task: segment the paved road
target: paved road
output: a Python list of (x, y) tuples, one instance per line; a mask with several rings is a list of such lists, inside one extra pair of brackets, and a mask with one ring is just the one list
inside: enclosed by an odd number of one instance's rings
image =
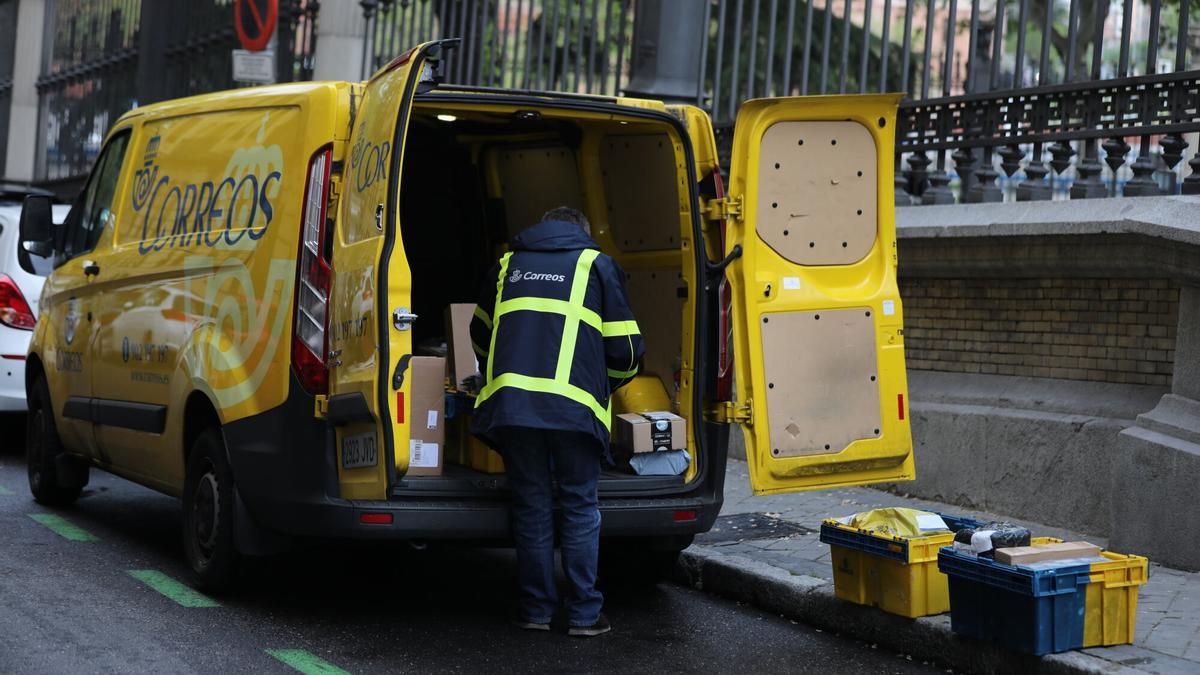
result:
[(672, 671), (921, 673), (939, 669), (693, 590), (667, 584), (648, 592), (611, 594), (606, 610), (616, 627), (610, 635), (590, 640), (521, 631), (505, 623), (514, 563), (511, 551), (470, 548), (389, 551), (320, 549), (275, 558), (251, 571), (241, 594), (212, 599), (189, 591), (178, 532), (179, 502), (98, 471), (77, 506), (55, 511), (35, 504), (28, 495), (18, 435), (0, 424), (0, 673), (165, 672), (291, 672), (288, 663), (305, 672), (466, 671)]

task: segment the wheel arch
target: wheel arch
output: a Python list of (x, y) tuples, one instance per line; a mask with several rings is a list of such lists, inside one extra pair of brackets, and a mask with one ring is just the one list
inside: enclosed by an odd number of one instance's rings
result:
[(32, 400), (31, 393), (34, 385), (39, 377), (45, 376), (45, 368), (40, 355), (35, 352), (31, 352), (27, 357), (25, 369), (25, 389), (27, 402)]
[(190, 453), (198, 438), (204, 431), (210, 428), (220, 429), (221, 425), (220, 416), (214, 403), (205, 393), (197, 390), (192, 392), (187, 398), (184, 406), (182, 445), (183, 463), (186, 467)]

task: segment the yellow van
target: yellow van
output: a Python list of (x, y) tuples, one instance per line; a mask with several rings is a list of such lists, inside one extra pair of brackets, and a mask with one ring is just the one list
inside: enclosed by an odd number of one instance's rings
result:
[(31, 491), (41, 503), (64, 504), (77, 498), (92, 465), (183, 499), (185, 550), (200, 585), (218, 589), (230, 580), (240, 555), (270, 553), (309, 538), (506, 541), (510, 532), (504, 477), (456, 467), (440, 476), (410, 476), (411, 379), (403, 376), (418, 341), (443, 334), (442, 312), (449, 303), (471, 302), (505, 242), (550, 207), (566, 204), (584, 209), (602, 248), (625, 268), (634, 310), (649, 348), (643, 366), (687, 421), (689, 469), (678, 477), (605, 474), (599, 487), (606, 545), (647, 574), (659, 573), (720, 511), (730, 428), (741, 428), (753, 489), (760, 494), (911, 479), (914, 475), (896, 274), (892, 151), (897, 95), (783, 98), (745, 102), (736, 123), (730, 185), (723, 186), (711, 121), (700, 108), (643, 100), (441, 85), (439, 55), (450, 45), (436, 41), (411, 49), (366, 81), (287, 84), (200, 96), (141, 107), (117, 120), (65, 225), (54, 229), (37, 198), (27, 202), (21, 221), (22, 255), (52, 258), (26, 371), (29, 406), (28, 460)]

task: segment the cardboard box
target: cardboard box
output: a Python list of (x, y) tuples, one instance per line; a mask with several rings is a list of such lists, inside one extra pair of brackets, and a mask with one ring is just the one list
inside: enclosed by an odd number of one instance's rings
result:
[(456, 303), (448, 305), (445, 314), (445, 331), (447, 339), (448, 370), (454, 389), (460, 389), (464, 380), (479, 373), (479, 364), (471, 344), (470, 325), (476, 305), (472, 303)]
[(1063, 542), (1057, 543), (1019, 547), (997, 548), (994, 554), (996, 562), (1011, 565), (1020, 565), (1053, 560), (1093, 557), (1100, 556), (1100, 547), (1087, 542)]
[(660, 411), (632, 413), (617, 415), (613, 425), (611, 443), (621, 453), (628, 454), (675, 450), (686, 448), (686, 424), (683, 418), (670, 412)]
[(408, 476), (432, 476), (441, 475), (444, 464), (445, 436), (445, 383), (446, 359), (439, 357), (429, 357), (415, 356), (409, 362), (410, 393), (411, 403), (409, 461)]

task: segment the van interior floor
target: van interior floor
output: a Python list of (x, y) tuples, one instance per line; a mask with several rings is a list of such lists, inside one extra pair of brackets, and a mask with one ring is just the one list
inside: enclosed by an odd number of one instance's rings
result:
[[(462, 465), (446, 464), (441, 476), (424, 476), (404, 477), (399, 480), (392, 491), (393, 496), (416, 497), (440, 497), (463, 496), (479, 497), (483, 493), (492, 493), (499, 497), (507, 498), (509, 490), (505, 474), (488, 474)], [(601, 497), (625, 496), (670, 489), (683, 486), (684, 476), (640, 476), (614, 470), (604, 469), (598, 483), (598, 491)]]

